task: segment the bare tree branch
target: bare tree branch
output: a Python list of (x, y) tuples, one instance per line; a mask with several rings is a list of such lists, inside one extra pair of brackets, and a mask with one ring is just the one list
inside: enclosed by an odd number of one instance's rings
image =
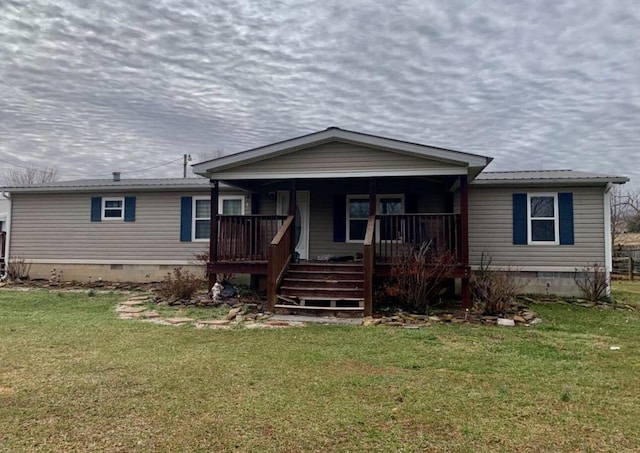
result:
[(38, 184), (59, 181), (59, 173), (57, 169), (50, 167), (43, 169), (41, 169), (31, 166), (19, 169), (7, 169), (2, 172), (2, 176), (5, 184), (11, 186), (17, 186)]

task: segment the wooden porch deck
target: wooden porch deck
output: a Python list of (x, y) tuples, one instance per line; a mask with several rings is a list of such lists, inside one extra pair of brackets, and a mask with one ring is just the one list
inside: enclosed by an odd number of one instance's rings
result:
[[(314, 281), (310, 287), (283, 288), (283, 282), (291, 265), (295, 246), (295, 219), (293, 215), (286, 216), (216, 216), (216, 225), (211, 228), (217, 230), (218, 241), (212, 241), (211, 252), (212, 259), (208, 266), (210, 285), (214, 283), (216, 274), (233, 273), (267, 276), (267, 290), (268, 306), (271, 311), (279, 305), (279, 301), (290, 299), (303, 300), (303, 304), (297, 308), (311, 309), (315, 307), (304, 303), (307, 298), (333, 302), (329, 307), (323, 305), (314, 309), (361, 310), (366, 317), (372, 314), (374, 278), (390, 276), (393, 263), (399, 259), (406, 259), (426, 244), (433, 253), (449, 253), (452, 257), (449, 278), (463, 278), (463, 304), (469, 304), (465, 298), (465, 280), (468, 287), (470, 269), (465, 259), (466, 239), (463, 234), (461, 214), (412, 214), (390, 215), (370, 215), (363, 245), (362, 284), (358, 284), (357, 296), (345, 297), (347, 292), (339, 277), (334, 276), (322, 282)], [(334, 303), (346, 299), (363, 302), (350, 306)], [(350, 266), (358, 266), (353, 261)]]

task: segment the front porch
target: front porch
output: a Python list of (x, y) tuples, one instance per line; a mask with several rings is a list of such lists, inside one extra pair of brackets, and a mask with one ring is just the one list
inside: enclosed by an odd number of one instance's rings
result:
[[(218, 274), (248, 274), (266, 277), (267, 309), (330, 310), (361, 312), (367, 317), (373, 313), (373, 283), (376, 278), (390, 276), (394, 261), (406, 256), (427, 243), (434, 252), (451, 254), (452, 260), (447, 273), (448, 278), (460, 278), (462, 302), (466, 308), (470, 305), (468, 252), (467, 201), (467, 177), (462, 176), (455, 178), (442, 178), (442, 185), (456, 188), (456, 204), (448, 193), (448, 211), (454, 211), (454, 204), (458, 212), (424, 213), (407, 211), (417, 210), (417, 206), (407, 207), (405, 198), (397, 214), (380, 213), (381, 198), (393, 197), (388, 193), (395, 189), (394, 183), (381, 178), (370, 178), (359, 183), (368, 185), (369, 194), (352, 203), (352, 209), (363, 209), (356, 203), (366, 201), (366, 212), (360, 226), (360, 217), (354, 220), (348, 217), (349, 206), (340, 205), (333, 213), (334, 219), (326, 219), (321, 205), (316, 208), (313, 203), (306, 214), (300, 210), (297, 201), (300, 188), (311, 193), (311, 200), (319, 199), (317, 182), (292, 180), (285, 183), (270, 184), (270, 188), (283, 189), (283, 184), (288, 184), (289, 190), (270, 191), (259, 188), (265, 184), (251, 185), (245, 183), (244, 187), (252, 192), (251, 212), (287, 212), (282, 214), (217, 215), (218, 182), (212, 182), (211, 205), (210, 261), (208, 266), (209, 284), (213, 285)], [(300, 218), (306, 215), (310, 224), (315, 221), (321, 224), (351, 224), (353, 238), (362, 229), (363, 239), (357, 241), (333, 237), (334, 241), (327, 247), (323, 238), (329, 234), (314, 227), (309, 228), (312, 254), (301, 255), (298, 250), (305, 225)], [(319, 194), (326, 198), (344, 198), (349, 190), (333, 189), (332, 194)], [(287, 202), (286, 207), (269, 205), (272, 192)], [(443, 197), (439, 192), (418, 194), (424, 199)], [(323, 253), (328, 247), (338, 256), (331, 257)], [(329, 258), (348, 259), (348, 263), (332, 262)], [(333, 181), (333, 187), (342, 187), (340, 181)]]

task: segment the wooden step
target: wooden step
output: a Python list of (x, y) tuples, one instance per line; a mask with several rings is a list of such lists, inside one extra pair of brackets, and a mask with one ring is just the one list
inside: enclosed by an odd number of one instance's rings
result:
[(282, 285), (286, 287), (305, 287), (328, 288), (328, 289), (335, 288), (351, 288), (362, 289), (364, 285), (363, 279), (344, 280), (342, 279), (330, 279), (308, 278), (289, 278), (288, 276), (284, 278)]
[(362, 307), (334, 307), (312, 306), (308, 306), (284, 305), (276, 304), (274, 308), (282, 308), (292, 310), (316, 310), (339, 311), (362, 311), (365, 309)]
[(362, 272), (363, 268), (363, 263), (328, 263), (306, 262), (304, 263), (297, 263), (289, 265), (289, 269), (293, 271), (303, 271), (326, 272)]
[(296, 297), (300, 299), (307, 299), (312, 298), (320, 300), (321, 299), (325, 299), (329, 300), (363, 298), (364, 296), (364, 290), (361, 288), (331, 288), (297, 287), (290, 287), (282, 286), (280, 292), (282, 294), (289, 297)]
[(326, 272), (314, 271), (304, 271), (292, 270), (290, 269), (284, 276), (288, 278), (299, 279), (308, 279), (331, 280), (363, 280), (363, 271), (356, 272), (342, 271), (343, 272), (335, 271)]

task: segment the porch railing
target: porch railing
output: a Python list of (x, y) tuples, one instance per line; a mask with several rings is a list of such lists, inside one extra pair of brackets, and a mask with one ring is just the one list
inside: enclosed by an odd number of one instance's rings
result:
[(5, 262), (6, 258), (5, 253), (6, 255), (6, 232), (0, 232), (0, 271), (4, 271), (6, 264)]
[(363, 260), (364, 292), (364, 316), (372, 316), (373, 312), (373, 279), (375, 272), (375, 249), (376, 223), (376, 216), (372, 215), (368, 220), (364, 241)]
[(275, 215), (218, 215), (218, 234), (217, 261), (268, 261), (269, 245), (287, 217)]
[(292, 231), (295, 225), (295, 217), (290, 214), (286, 219), (271, 242), (268, 251), (267, 274), (267, 299), (269, 310), (273, 312), (277, 299), (277, 292), (285, 272), (290, 262), (292, 254), (292, 242), (293, 238)]
[(413, 250), (417, 250), (423, 243), (428, 243), (430, 248), (436, 252), (450, 252), (457, 258), (458, 262), (462, 263), (462, 253), (461, 218), (460, 214), (378, 214), (376, 218), (375, 236), (376, 248), (376, 260), (381, 263), (390, 262), (395, 258), (404, 256)]

